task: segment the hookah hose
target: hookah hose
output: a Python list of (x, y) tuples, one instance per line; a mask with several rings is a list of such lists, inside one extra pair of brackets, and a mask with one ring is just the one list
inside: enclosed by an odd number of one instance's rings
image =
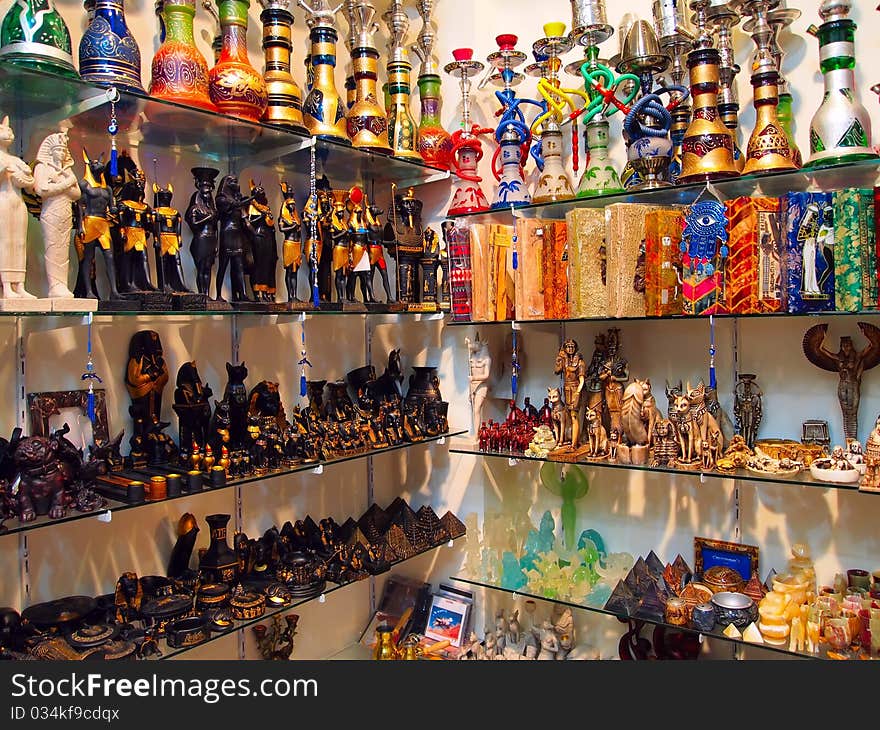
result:
[[(573, 120), (591, 101), (589, 95), (583, 90), (560, 87), (550, 79), (542, 78), (538, 81), (537, 88), (545, 103), (545, 111), (536, 117), (531, 126), (530, 130), (533, 134), (536, 129), (553, 117), (561, 125), (567, 117)], [(578, 172), (579, 145), (576, 125), (572, 131), (572, 164), (574, 172)], [(573, 96), (581, 97), (585, 106), (580, 106), (574, 101)], [(532, 155), (541, 166), (534, 147), (532, 148)], [(567, 114), (567, 108), (572, 110)]]
[(492, 171), (496, 180), (501, 180), (501, 170), (497, 163), (500, 153), (505, 131), (512, 128), (520, 138), (520, 163), (523, 167), (527, 159), (529, 146), (532, 136), (529, 126), (525, 123), (525, 117), (518, 105), (525, 103), (537, 106), (544, 111), (545, 104), (528, 99), (517, 99), (513, 94), (513, 90), (496, 90), (494, 94), (503, 107), (495, 113), (500, 119), (495, 131), (495, 138), (499, 145), (494, 152), (492, 162)]
[(458, 164), (458, 151), (464, 149), (471, 149), (477, 154), (477, 163), (482, 159), (483, 155), (482, 145), (476, 135), (494, 133), (493, 128), (484, 128), (474, 124), (469, 131), (462, 129), (457, 130), (452, 136), (452, 153), (454, 172), (461, 179), (473, 182), (481, 182), (482, 178), (475, 173), (471, 173), (461, 170)]

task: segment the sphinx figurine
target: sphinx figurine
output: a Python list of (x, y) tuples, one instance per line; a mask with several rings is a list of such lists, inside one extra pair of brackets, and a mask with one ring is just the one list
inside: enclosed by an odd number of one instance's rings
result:
[(39, 216), (43, 237), (46, 274), (48, 286), (48, 297), (55, 299), (71, 299), (75, 296), (68, 287), (70, 241), (73, 227), (73, 205), (82, 195), (73, 167), (74, 163), (69, 151), (67, 133), (62, 131), (48, 135), (39, 146), (34, 172), (34, 193), (41, 199)]
[(6, 115), (0, 123), (0, 221), (0, 299), (35, 299), (36, 297), (25, 290), (27, 225), (28, 211), (21, 192), (32, 189), (35, 181), (30, 168), (24, 161), (8, 152), (16, 137)]

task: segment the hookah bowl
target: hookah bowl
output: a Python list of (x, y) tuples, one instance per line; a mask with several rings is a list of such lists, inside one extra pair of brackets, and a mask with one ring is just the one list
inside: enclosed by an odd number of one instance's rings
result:
[(739, 176), (734, 157), (733, 139), (727, 127), (721, 119), (717, 109), (720, 77), (721, 52), (712, 46), (712, 38), (708, 31), (706, 13), (710, 0), (691, 0), (690, 7), (696, 11), (695, 21), (697, 28), (697, 34), (693, 42), (694, 47), (688, 55), (687, 64), (690, 73), (691, 93), (693, 100), (693, 118), (687, 129), (682, 144), (682, 164), (679, 182), (689, 183), (727, 179)]
[(490, 208), (503, 208), (530, 204), (531, 198), (524, 176), (526, 152), (531, 135), (519, 105), (527, 100), (517, 99), (512, 88), (523, 80), (524, 75), (514, 70), (528, 58), (525, 53), (515, 49), (517, 35), (503, 34), (495, 37), (500, 49), (489, 54), (486, 61), (496, 70), (481, 83), (490, 82), (503, 88), (495, 94), (502, 106), (496, 114), (500, 118), (494, 135), (499, 145), (493, 157), (492, 169), (498, 185)]
[(477, 173), (477, 166), (483, 155), (482, 147), (478, 138), (479, 134), (493, 131), (470, 124), (470, 79), (484, 69), (484, 64), (473, 59), (473, 50), (469, 48), (460, 48), (453, 51), (454, 60), (443, 67), (446, 73), (459, 79), (462, 96), (463, 116), (461, 129), (452, 134), (453, 150), (452, 170), (455, 175), (452, 201), (446, 215), (457, 215), (488, 210), (490, 205), (480, 186), (481, 178)]
[(810, 132), (811, 155), (805, 167), (810, 167), (876, 158), (877, 155), (871, 147), (871, 129), (870, 116), (859, 100), (855, 88), (855, 22), (847, 17), (851, 9), (851, 0), (824, 0), (818, 11), (824, 22), (817, 28), (810, 26), (808, 32), (818, 38), (820, 47), (820, 69), (823, 74), (825, 93), (822, 103), (811, 121)]
[(771, 42), (771, 52), (775, 60), (780, 77), (779, 89), (779, 102), (777, 112), (780, 121), (784, 126), (795, 163), (798, 167), (802, 166), (802, 155), (796, 143), (793, 128), (794, 119), (792, 110), (793, 100), (790, 87), (783, 71), (785, 51), (779, 41), (779, 34), (801, 16), (801, 10), (794, 8), (788, 8), (785, 0), (780, 0), (779, 6), (768, 13), (768, 21), (773, 31)]

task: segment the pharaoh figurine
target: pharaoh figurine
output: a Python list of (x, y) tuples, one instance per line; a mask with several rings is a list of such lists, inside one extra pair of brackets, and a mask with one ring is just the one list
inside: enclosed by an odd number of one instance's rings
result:
[(85, 165), (84, 176), (79, 183), (81, 194), (75, 213), (76, 225), (77, 230), (74, 241), (79, 263), (74, 295), (81, 298), (99, 299), (95, 286), (95, 256), (96, 248), (100, 248), (103, 256), (111, 299), (118, 299), (117, 276), (110, 221), (117, 213), (117, 209), (114, 196), (105, 176), (105, 165), (100, 158), (91, 159), (84, 149), (83, 156)]
[(316, 189), (318, 197), (320, 214), (318, 218), (321, 234), (321, 240), (328, 244), (321, 247), (318, 260), (317, 278), (320, 301), (330, 302), (333, 285), (333, 248), (332, 243), (333, 239), (334, 195), (326, 175), (322, 175), (316, 182)]
[(404, 195), (394, 194), (393, 218), (386, 225), (386, 240), (393, 240), (397, 259), (398, 299), (403, 302), (418, 302), (417, 267), (424, 251), (424, 231), (422, 221), (423, 203), (415, 197), (413, 188), (409, 188)]
[(169, 378), (168, 370), (158, 333), (152, 330), (142, 330), (134, 334), (130, 340), (128, 361), (126, 369), (125, 383), (131, 399), (129, 411), (134, 423), (133, 433), (129, 441), (131, 448), (131, 457), (134, 462), (146, 458), (146, 445), (154, 424), (158, 424), (161, 420), (162, 395)]
[(347, 292), (347, 280), (350, 268), (350, 256), (348, 230), (347, 222), (344, 218), (345, 210), (345, 204), (344, 199), (345, 191), (333, 191), (333, 208), (331, 216), (331, 223), (330, 236), (333, 243), (332, 254), (332, 266), (334, 274), (334, 284), (336, 292), (337, 302), (341, 304), (348, 299)]
[(600, 377), (607, 356), (606, 337), (605, 333), (600, 333), (595, 336), (594, 343), (594, 349), (592, 357), (587, 369), (587, 406), (594, 409), (600, 406), (604, 401), (603, 390), (603, 383)]
[(436, 303), (438, 299), (438, 272), (441, 264), (440, 259), (441, 249), (439, 239), (435, 229), (426, 226), (423, 236), (423, 253), (420, 260), (421, 278), (421, 301)]
[(206, 167), (195, 167), (191, 169), (197, 190), (192, 194), (189, 205), (185, 213), (185, 219), (192, 233), (190, 249), (196, 272), (196, 287), (200, 294), (209, 295), (211, 272), (218, 253), (218, 215), (213, 196), (215, 180), (219, 173), (217, 169)]
[(606, 427), (609, 434), (615, 432), (619, 435), (623, 433), (622, 416), (623, 385), (629, 378), (628, 362), (620, 354), (620, 342), (619, 338), (620, 330), (616, 328), (609, 328), (605, 342), (606, 356), (600, 372), (599, 377), (603, 385), (603, 395), (608, 422)]
[(170, 183), (164, 189), (154, 182), (152, 188), (154, 196), (153, 205), (153, 241), (156, 254), (157, 287), (166, 293), (191, 293), (185, 284), (182, 263), (180, 256), (182, 221), (179, 211), (171, 205), (174, 191)]
[(276, 274), (278, 258), (275, 222), (264, 187), (260, 185), (256, 185), (251, 181), (250, 186), (251, 198), (244, 221), (250, 241), (253, 261), (250, 270), (250, 283), (256, 302), (274, 302), (276, 293)]
[(555, 364), (554, 373), (563, 377), (563, 393), (568, 423), (563, 425), (562, 433), (569, 432), (571, 436), (570, 444), (566, 450), (577, 450), (580, 444), (581, 400), (586, 378), (586, 364), (581, 355), (576, 341), (572, 339), (567, 339), (558, 353)]
[(216, 444), (210, 444), (210, 423), (212, 415), (210, 401), (213, 392), (209, 385), (202, 383), (195, 361), (183, 363), (177, 374), (173, 409), (179, 418), (179, 441), (182, 451), (189, 452), (193, 444), (203, 447), (210, 445), (214, 448)]
[(384, 211), (376, 205), (369, 204), (365, 209), (365, 217), (368, 234), (370, 270), (369, 278), (371, 289), (375, 291), (373, 282), (377, 271), (379, 272), (387, 303), (393, 301), (384, 252), (384, 232), (379, 220)]
[(763, 416), (762, 403), (763, 393), (755, 382), (755, 374), (740, 374), (734, 392), (734, 414), (736, 421), (737, 431), (744, 439), (749, 448), (754, 448), (758, 430)]
[(74, 294), (68, 289), (69, 254), (73, 220), (73, 203), (79, 200), (82, 194), (73, 167), (74, 163), (69, 151), (67, 132), (61, 131), (50, 135), (44, 139), (38, 150), (34, 170), (34, 192), (41, 200), (39, 217), (44, 241), (46, 274), (48, 285), (48, 298), (73, 298)]
[(24, 161), (8, 152), (15, 138), (7, 115), (0, 123), (0, 222), (0, 286), (2, 290), (1, 299), (35, 299), (36, 297), (25, 290), (27, 223), (28, 212), (21, 191), (33, 189), (34, 179), (30, 168)]
[(375, 303), (372, 285), (372, 275), (370, 254), (369, 233), (365, 216), (363, 191), (358, 187), (354, 187), (349, 190), (348, 197), (350, 208), (348, 223), (349, 249), (350, 254), (351, 270), (348, 277), (347, 297), (350, 301), (354, 301), (355, 285), (359, 284), (363, 303)]
[(278, 230), (283, 235), (282, 252), (282, 264), (285, 271), (285, 284), (289, 302), (295, 302), (299, 301), (297, 294), (297, 275), (303, 259), (302, 232), (302, 221), (296, 207), (293, 190), (286, 181), (282, 181), (280, 186), (283, 198), (278, 218)]
[(469, 391), (472, 414), (472, 432), (475, 438), (478, 438), (478, 430), (483, 422), (482, 415), (484, 404), (488, 394), (488, 382), (491, 375), (492, 360), (487, 341), (480, 340), (478, 333), (473, 341), (468, 338), (464, 339), (468, 348), (468, 365)]
[(320, 195), (316, 194), (309, 196), (304, 205), (302, 214), (304, 233), (304, 248), (303, 252), (308, 271), (310, 298), (313, 291), (317, 288), (319, 292), (320, 301), (326, 301), (324, 293), (321, 289), (319, 279), (319, 270), (323, 249), (323, 230), (321, 218), (323, 214)]
[(117, 195), (117, 214), (118, 224), (115, 229), (120, 238), (122, 257), (120, 272), (121, 277), (120, 286), (123, 293), (151, 291), (155, 291), (156, 287), (151, 283), (147, 250), (148, 238), (153, 232), (152, 208), (145, 202), (146, 191), (143, 171), (136, 169), (132, 172), (126, 169), (123, 176), (123, 183)]
[(230, 276), (231, 297), (233, 302), (248, 301), (245, 289), (245, 235), (244, 210), (251, 202), (251, 198), (243, 196), (237, 176), (229, 174), (221, 179), (215, 201), (219, 225), (219, 261), (216, 276), (216, 301), (223, 301), (222, 290), (227, 270)]

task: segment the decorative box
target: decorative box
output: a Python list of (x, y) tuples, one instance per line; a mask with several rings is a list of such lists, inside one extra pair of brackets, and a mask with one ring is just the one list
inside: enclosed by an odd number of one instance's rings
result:
[(513, 227), (495, 224), (473, 224), (471, 228), (471, 243), (473, 303), (473, 321), (491, 321), (511, 319), (515, 318), (515, 288), (513, 262)]
[(833, 310), (835, 306), (835, 249), (832, 193), (790, 192), (782, 200), (783, 213), (785, 220), (784, 262), (787, 312), (798, 313)]
[(552, 234), (550, 222), (537, 219), (527, 219), (521, 218), (516, 221), (518, 266), (514, 273), (516, 290), (515, 305), (515, 316), (519, 320), (545, 319), (545, 283), (552, 283), (545, 279), (544, 261), (546, 244)]
[(645, 288), (646, 316), (664, 316), (679, 315), (683, 312), (681, 278), (681, 235), (684, 224), (681, 210), (654, 210), (645, 217), (645, 243), (646, 253)]
[(452, 317), (453, 321), (470, 321), (472, 313), (471, 307), (472, 297), (472, 268), (470, 242), (470, 227), (451, 222), (446, 230), (450, 278), (450, 288)]
[(606, 232), (608, 313), (608, 317), (644, 317), (645, 311), (645, 220), (648, 213), (661, 209), (660, 205), (618, 203), (606, 206)]
[(568, 238), (569, 282), (569, 316), (573, 318), (606, 317), (608, 313), (608, 300), (606, 274), (605, 209), (577, 208), (568, 212), (566, 219)]
[(729, 313), (746, 314), (777, 312), (783, 309), (781, 265), (782, 233), (779, 214), (780, 203), (778, 198), (741, 196), (726, 202), (728, 222), (728, 244), (729, 252), (724, 271), (724, 296), (725, 308)]
[(469, 248), (471, 267), (471, 321), (490, 321), (492, 318), (489, 311), (488, 289), (489, 273), (489, 253), (487, 225), (475, 223), (469, 227)]
[(542, 266), (543, 272), (544, 317), (548, 319), (565, 319), (569, 317), (568, 300), (568, 271), (567, 228), (564, 221), (552, 221), (547, 223), (545, 229)]
[(877, 258), (874, 223), (873, 189), (849, 188), (833, 192), (833, 208), (835, 248), (834, 256), (835, 268), (835, 308), (839, 311), (858, 311), (877, 307)]

